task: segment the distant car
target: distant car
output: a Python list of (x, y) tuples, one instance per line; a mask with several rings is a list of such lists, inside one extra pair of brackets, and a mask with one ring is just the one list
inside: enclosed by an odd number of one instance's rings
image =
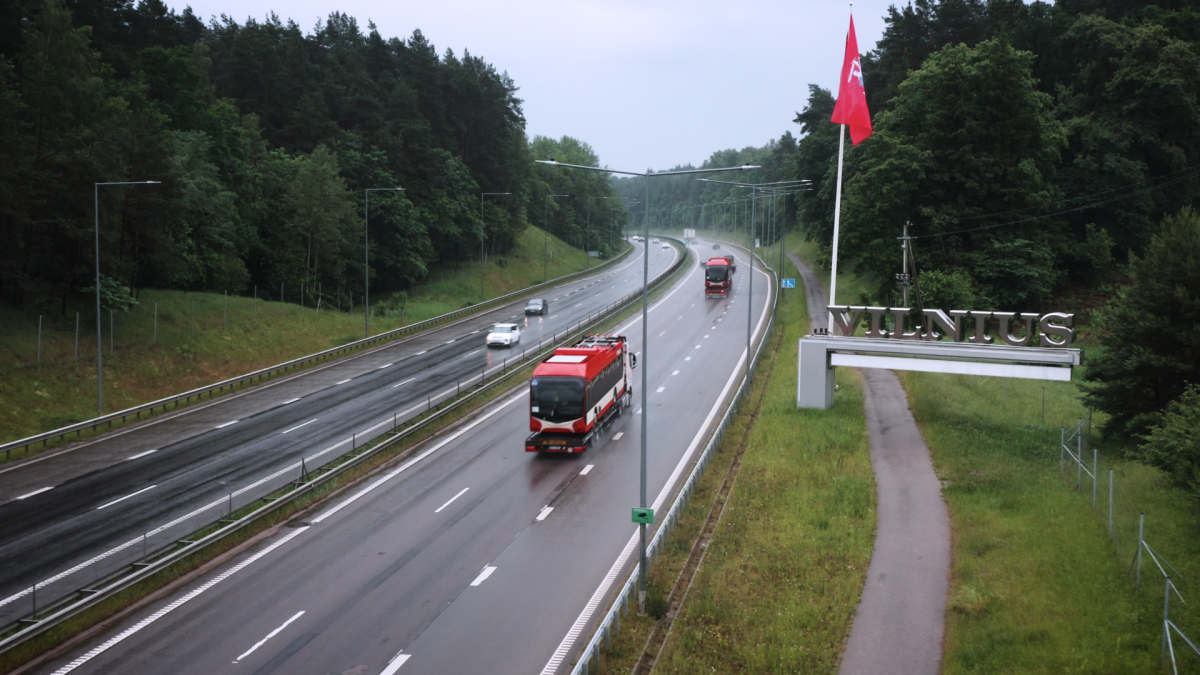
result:
[(670, 248), (670, 244), (664, 242), (663, 244), (662, 242), (662, 248), (664, 249), (668, 249)]
[(520, 329), (517, 324), (509, 323), (495, 324), (487, 336), (486, 340), (487, 346), (511, 346), (520, 342)]
[(659, 239), (658, 238), (654, 238), (652, 241), (652, 243), (659, 243)]
[(548, 301), (544, 299), (531, 299), (526, 304), (524, 312), (527, 315), (533, 314), (544, 315), (548, 313)]
[(713, 244), (712, 249), (715, 250), (719, 250), (720, 248), (720, 244)]

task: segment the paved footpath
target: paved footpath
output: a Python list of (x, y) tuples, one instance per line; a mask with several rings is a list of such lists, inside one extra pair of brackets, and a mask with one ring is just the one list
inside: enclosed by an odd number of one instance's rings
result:
[[(892, 370), (862, 369), (869, 446), (878, 494), (876, 539), (864, 589), (839, 671), (840, 675), (922, 675), (939, 673), (942, 659), (946, 599), (950, 568), (950, 522), (928, 451), (909, 409), (905, 392)], [(827, 326), (823, 286), (810, 268), (798, 258), (789, 254), (805, 281), (810, 315), (815, 326)]]

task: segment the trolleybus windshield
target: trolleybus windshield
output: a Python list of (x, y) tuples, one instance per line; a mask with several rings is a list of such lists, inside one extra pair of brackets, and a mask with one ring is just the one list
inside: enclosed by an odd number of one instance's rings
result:
[(581, 418), (584, 413), (584, 378), (561, 376), (539, 376), (531, 380), (531, 410), (534, 417), (553, 423), (559, 423)]

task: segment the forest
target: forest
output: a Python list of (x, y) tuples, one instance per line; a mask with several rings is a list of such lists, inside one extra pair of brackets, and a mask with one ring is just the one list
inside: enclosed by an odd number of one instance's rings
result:
[[(120, 308), (145, 288), (224, 292), (293, 301), (341, 289), (358, 292), (368, 265), (373, 297), (408, 288), (429, 277), (431, 270), (506, 251), (528, 225), (544, 227), (573, 245), (609, 255), (626, 220), (623, 204), (606, 180), (566, 175), (533, 164), (533, 158), (554, 156), (597, 166), (599, 159), (587, 144), (575, 139), (527, 138), (519, 89), (510, 75), (466, 50), (440, 52), (419, 29), (406, 39), (383, 37), (371, 23), (363, 30), (354, 18), (335, 11), (309, 32), (275, 15), (242, 23), (224, 16), (206, 23), (187, 9), (178, 14), (158, 0), (6, 0), (0, 3), (0, 298), (16, 306), (60, 313), (95, 289), (94, 238), (98, 230), (104, 303)], [(546, 200), (553, 193), (571, 193), (572, 199)], [(364, 262), (364, 227), (368, 227), (368, 262)]]

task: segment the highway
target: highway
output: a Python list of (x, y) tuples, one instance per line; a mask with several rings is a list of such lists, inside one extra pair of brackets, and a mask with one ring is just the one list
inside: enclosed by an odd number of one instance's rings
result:
[[(634, 557), (636, 528), (630, 521), (630, 507), (637, 505), (641, 390), (635, 390), (634, 403), (585, 454), (544, 457), (522, 451), (528, 428), (527, 392), (523, 388), (477, 413), (457, 428), (425, 443), (416, 454), (263, 538), (231, 560), (107, 626), (38, 666), (39, 673), (359, 673), (565, 673)], [(691, 461), (745, 366), (748, 312), (758, 338), (766, 325), (771, 282), (757, 270), (751, 311), (747, 312), (746, 265), (739, 265), (736, 288), (728, 300), (704, 299), (701, 267), (694, 265), (683, 280), (652, 305), (649, 321), (650, 353), (642, 347), (640, 315), (620, 326), (649, 372), (649, 497), (658, 512)], [(712, 245), (700, 244), (699, 253), (706, 257)]]
[[(541, 293), (551, 302), (549, 315), (524, 317), (522, 303), (502, 307), (242, 391), (199, 404), (0, 471), (0, 624), (15, 620), (31, 611), (34, 599), (29, 587), (36, 583), (39, 607), (161, 547), (299, 477), (302, 457), (309, 470), (331, 460), (358, 443), (388, 431), (394, 423), (419, 415), (431, 401), (454, 394), (459, 384), (477, 383), (483, 371), (498, 373), (505, 362), (611, 303), (642, 287), (643, 248), (639, 245), (633, 255), (613, 268)], [(487, 348), (484, 342), (488, 326), (506, 320), (522, 324), (521, 344), (511, 348)], [(653, 244), (649, 252), (651, 277), (667, 269), (680, 254)]]

